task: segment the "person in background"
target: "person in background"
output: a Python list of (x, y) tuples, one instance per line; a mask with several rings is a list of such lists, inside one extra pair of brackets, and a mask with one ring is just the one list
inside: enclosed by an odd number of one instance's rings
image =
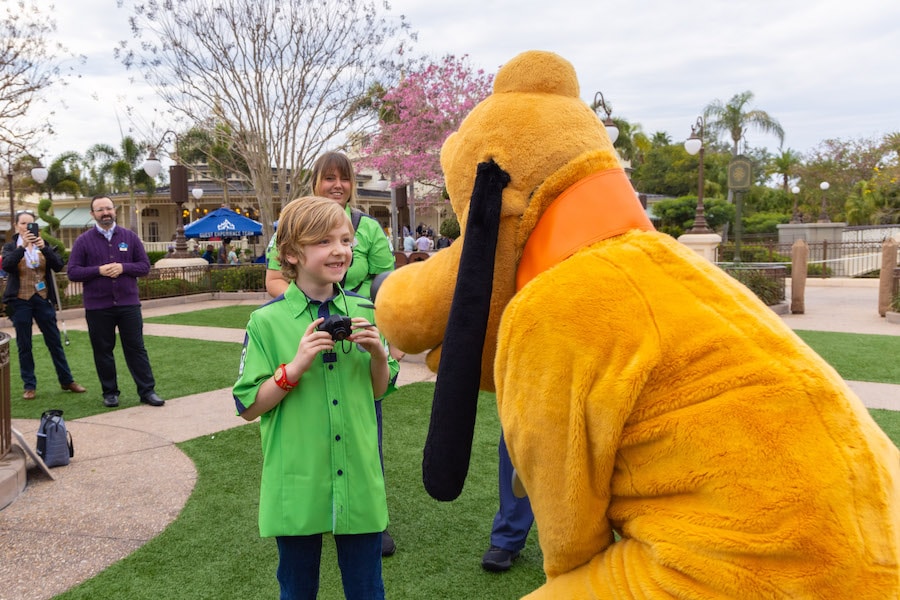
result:
[(412, 252), (416, 250), (416, 242), (411, 233), (407, 230), (406, 234), (403, 239), (404, 249), (405, 252)]
[(429, 238), (424, 231), (415, 241), (416, 248), (418, 251), (425, 252), (429, 251), (433, 249), (432, 241)]
[(502, 432), (499, 443), (498, 481), (499, 491), (499, 508), (493, 521), (489, 548), (482, 557), (482, 569), (493, 572), (501, 572), (509, 570), (525, 544), (534, 521), (534, 517), (529, 499), (525, 497), (519, 498), (513, 492), (513, 477), (514, 469), (510, 459)]
[(201, 257), (207, 261), (208, 263), (212, 264), (216, 262), (215, 249), (212, 244), (208, 244), (204, 252)]
[(15, 214), (16, 235), (2, 248), (2, 266), (8, 277), (2, 300), (15, 329), (20, 373), (24, 386), (23, 399), (30, 400), (35, 398), (37, 383), (32, 345), (32, 333), (33, 323), (37, 324), (52, 360), (61, 389), (82, 394), (87, 390), (74, 380), (63, 348), (57, 323), (55, 306), (58, 302), (56, 287), (53, 280), (54, 273), (62, 270), (63, 262), (59, 254), (36, 233), (35, 217), (30, 211), (22, 211)]
[[(354, 234), (353, 259), (342, 283), (343, 288), (370, 299), (372, 280), (380, 273), (393, 270), (395, 260), (386, 236), (377, 221), (368, 215), (361, 214)], [(312, 187), (314, 195), (332, 200), (342, 207), (353, 223), (351, 203), (355, 196), (356, 176), (351, 162), (347, 156), (338, 152), (326, 152), (315, 161), (311, 174)], [(277, 234), (272, 237), (267, 248), (266, 289), (270, 296), (277, 297), (287, 289), (288, 283), (282, 275), (276, 247)], [(374, 402), (378, 427), (379, 453), (382, 457), (383, 470), (383, 424), (382, 407), (380, 398)], [(396, 550), (396, 545), (391, 535), (386, 530), (382, 536), (384, 556), (391, 556)]]
[(96, 226), (83, 233), (75, 240), (69, 259), (67, 272), (69, 280), (83, 283), (83, 302), (96, 370), (101, 384), (104, 405), (111, 408), (119, 405), (120, 390), (118, 386), (114, 351), (117, 328), (126, 363), (137, 388), (140, 402), (159, 407), (165, 403), (155, 391), (155, 381), (143, 338), (143, 323), (137, 279), (147, 275), (151, 269), (149, 259), (138, 235), (129, 229), (116, 226), (116, 212), (113, 202), (103, 195), (92, 198), (91, 212), (96, 222)]
[[(372, 403), (392, 390), (399, 370), (376, 326), (374, 308), (368, 299), (346, 292), (340, 284), (353, 257), (353, 236), (350, 219), (341, 207), (328, 199), (308, 197), (291, 201), (282, 211), (276, 245), (282, 272), (289, 280), (287, 289), (275, 299), (253, 312), (247, 327), (238, 379), (232, 390), (238, 414), (250, 422), (260, 416), (260, 430), (264, 455), (259, 507), (260, 536), (276, 538), (279, 557), (277, 573), (282, 599), (317, 597), (323, 533), (333, 533), (346, 598), (376, 600), (385, 598), (381, 563), (383, 531), (389, 522), (383, 472), (379, 467), (377, 429)], [(349, 319), (349, 337), (337, 343), (329, 331), (318, 329), (327, 318), (340, 317)]]
[(217, 255), (216, 264), (229, 264), (230, 241), (231, 242), (230, 238), (223, 238), (220, 246), (218, 250)]
[(236, 251), (229, 244), (228, 248), (227, 261), (229, 265), (236, 265), (240, 264), (240, 260)]
[(452, 243), (452, 241), (448, 236), (441, 235), (438, 239), (436, 243), (436, 249), (441, 249), (449, 247)]

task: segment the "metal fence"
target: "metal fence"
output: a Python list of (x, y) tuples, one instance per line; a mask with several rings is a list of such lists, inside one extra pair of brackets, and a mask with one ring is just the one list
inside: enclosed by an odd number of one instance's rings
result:
[[(830, 277), (876, 277), (881, 267), (882, 255), (882, 241), (831, 242), (824, 241), (809, 243), (808, 276), (825, 278)], [(741, 261), (749, 263), (790, 263), (792, 244), (770, 241), (744, 244), (741, 249)], [(719, 251), (721, 259), (729, 262), (734, 261), (734, 244), (729, 243), (721, 246)]]
[[(139, 294), (142, 300), (181, 296), (214, 292), (265, 291), (265, 279), (266, 265), (259, 263), (237, 265), (220, 265), (216, 264), (184, 267), (152, 268), (148, 275), (138, 279)], [(83, 305), (83, 287), (81, 282), (70, 281), (64, 271), (56, 275), (62, 308), (77, 308)], [(7, 285), (4, 277), (0, 282), (0, 296)]]

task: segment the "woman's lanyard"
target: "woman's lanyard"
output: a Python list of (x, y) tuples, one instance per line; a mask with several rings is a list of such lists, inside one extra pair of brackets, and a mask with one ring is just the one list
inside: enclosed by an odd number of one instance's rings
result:
[[(25, 258), (26, 264), (30, 269), (37, 269), (40, 265), (40, 252), (35, 245), (30, 247), (30, 248), (26, 246), (25, 249)], [(25, 244), (20, 236), (17, 242), (18, 246), (25, 246)]]

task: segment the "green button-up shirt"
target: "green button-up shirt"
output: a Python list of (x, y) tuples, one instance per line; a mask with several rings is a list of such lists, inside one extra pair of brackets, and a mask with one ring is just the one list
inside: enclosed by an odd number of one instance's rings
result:
[[(377, 429), (370, 369), (370, 354), (357, 345), (345, 341), (336, 343), (334, 353), (321, 354), (302, 376), (299, 383), (276, 407), (262, 415), (260, 422), (263, 457), (259, 518), (260, 533), (262, 537), (304, 535), (328, 532), (339, 534), (383, 532), (388, 523), (386, 499), (377, 441)], [(253, 312), (247, 327), (239, 375), (233, 391), (238, 413), (254, 403), (260, 385), (273, 374), (278, 365), (289, 362), (296, 353), (299, 341), (310, 323), (324, 313), (364, 317), (374, 324), (374, 311), (368, 299), (342, 291), (333, 298), (321, 304), (309, 300), (292, 282), (282, 299), (275, 300)], [(397, 361), (389, 357), (392, 390), (399, 368)]]

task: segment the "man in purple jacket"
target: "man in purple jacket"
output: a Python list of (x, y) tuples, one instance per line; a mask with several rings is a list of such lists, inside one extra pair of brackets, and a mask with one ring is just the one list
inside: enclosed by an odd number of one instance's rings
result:
[(154, 406), (162, 406), (165, 402), (155, 393), (155, 382), (143, 340), (143, 323), (137, 282), (137, 278), (149, 274), (150, 262), (140, 239), (133, 231), (116, 225), (115, 207), (107, 196), (95, 196), (91, 204), (91, 213), (96, 222), (96, 226), (80, 235), (74, 243), (69, 259), (67, 271), (69, 280), (83, 283), (83, 301), (96, 370), (102, 387), (103, 400), (106, 407), (118, 407), (120, 391), (117, 384), (116, 367), (113, 352), (116, 342), (116, 328), (118, 328), (125, 360), (136, 386), (141, 402)]

